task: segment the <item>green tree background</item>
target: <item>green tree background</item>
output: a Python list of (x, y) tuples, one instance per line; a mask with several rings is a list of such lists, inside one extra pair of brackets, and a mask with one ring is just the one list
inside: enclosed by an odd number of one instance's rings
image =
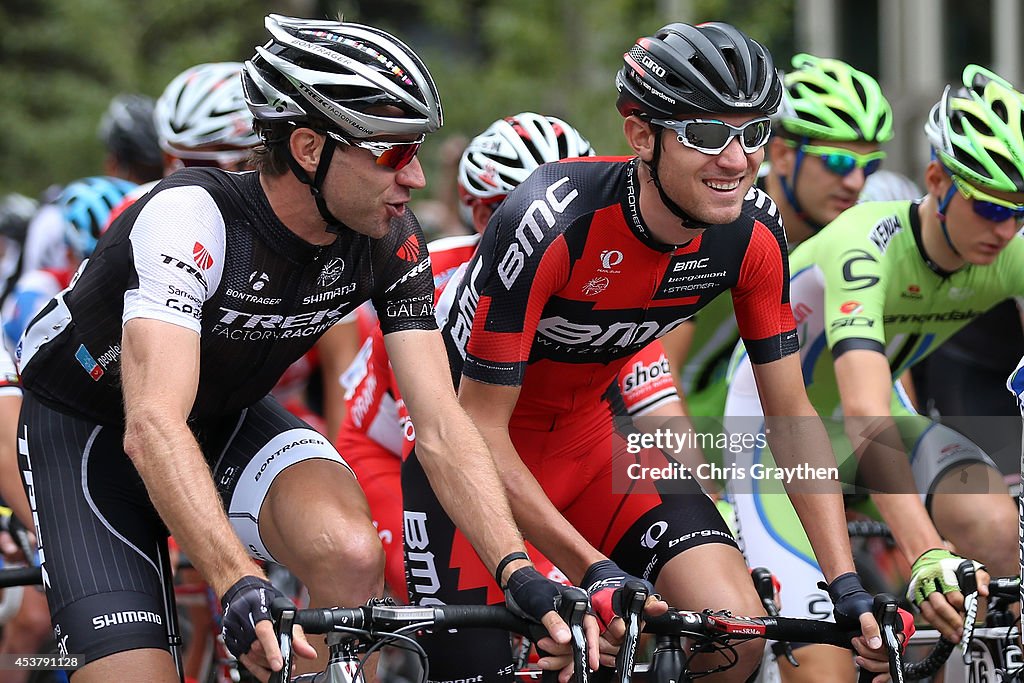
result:
[(95, 131), (110, 98), (120, 92), (140, 92), (156, 98), (174, 75), (198, 62), (247, 59), (266, 38), (262, 18), (269, 11), (313, 17), (336, 16), (382, 26), (403, 38), (424, 57), (438, 84), (445, 110), (445, 127), (425, 147), (423, 155), (431, 185), (449, 192), (451, 184), (436, 176), (444, 138), (474, 135), (496, 118), (528, 109), (561, 116), (576, 125), (602, 154), (626, 154), (615, 104), (613, 79), (623, 53), (639, 35), (648, 35), (667, 22), (684, 18), (672, 14), (684, 5), (690, 9), (694, 21), (717, 19), (732, 22), (771, 47), (782, 64), (792, 51), (792, 0), (393, 0), (385, 2), (318, 0), (6, 0), (0, 7), (0, 90), (6, 97), (0, 109), (0, 192), (17, 191), (37, 196), (47, 185), (101, 172), (104, 151)]

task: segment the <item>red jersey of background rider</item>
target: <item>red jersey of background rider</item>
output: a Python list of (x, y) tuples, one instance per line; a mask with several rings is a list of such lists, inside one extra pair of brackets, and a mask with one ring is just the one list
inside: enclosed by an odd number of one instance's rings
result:
[(713, 226), (683, 246), (666, 245), (654, 239), (639, 212), (638, 159), (591, 158), (543, 165), (513, 191), (497, 209), (457, 291), (443, 332), (454, 372), (484, 383), (522, 387), (514, 417), (526, 420), (574, 412), (594, 406), (626, 361), (645, 345), (675, 328), (726, 289), (732, 292), (739, 330), (753, 363), (767, 363), (797, 351), (798, 343), (789, 299), (787, 254), (779, 210), (766, 194), (754, 187), (745, 196), (740, 216), (733, 223)]

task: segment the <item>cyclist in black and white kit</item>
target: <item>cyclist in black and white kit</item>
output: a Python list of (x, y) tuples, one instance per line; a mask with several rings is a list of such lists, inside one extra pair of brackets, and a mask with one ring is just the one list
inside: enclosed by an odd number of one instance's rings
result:
[[(309, 589), (313, 604), (359, 604), (382, 590), (383, 552), (355, 477), (329, 442), (266, 395), (284, 370), (338, 320), (368, 298), (378, 311), (390, 358), (420, 438), (431, 483), (487, 564), (512, 584), (512, 598), (522, 611), (544, 622), (556, 641), (568, 642), (568, 629), (552, 609), (562, 587), (541, 577), (519, 554), (525, 550), (485, 445), (456, 401), (434, 317), (430, 263), (420, 226), (406, 206), (412, 191), (426, 184), (416, 153), (425, 135), (441, 126), (440, 100), (426, 66), (404, 43), (371, 26), (270, 16), (265, 23), (273, 38), (244, 66), (242, 86), (264, 146), (258, 151), (257, 172), (233, 173), (211, 168), (188, 168), (167, 178), (114, 221), (69, 287), (50, 301), (26, 331), (19, 348), (26, 397), (18, 432), (20, 463), (39, 535), (45, 586), (60, 650), (85, 656), (75, 680), (177, 681), (165, 630), (168, 597), (163, 593), (168, 529), (223, 601), (226, 645), (262, 681), (282, 662), (269, 622), (268, 603), (278, 594), (248, 555), (286, 564)], [(297, 653), (314, 657), (312, 647), (299, 640)]]

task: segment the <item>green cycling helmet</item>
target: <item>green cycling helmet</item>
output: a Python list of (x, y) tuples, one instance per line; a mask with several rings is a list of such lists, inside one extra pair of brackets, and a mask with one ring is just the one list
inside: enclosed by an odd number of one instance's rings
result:
[(954, 174), (973, 184), (986, 189), (1009, 192), (1024, 192), (1024, 114), (1024, 96), (1008, 82), (989, 70), (973, 64), (963, 70), (963, 87), (955, 91), (948, 85), (939, 101), (932, 107), (925, 125), (925, 133), (939, 160)]
[(793, 70), (784, 76), (784, 96), (776, 119), (783, 129), (795, 135), (819, 140), (885, 142), (893, 137), (893, 113), (876, 79), (840, 60), (816, 57), (808, 54), (798, 54), (792, 58)]

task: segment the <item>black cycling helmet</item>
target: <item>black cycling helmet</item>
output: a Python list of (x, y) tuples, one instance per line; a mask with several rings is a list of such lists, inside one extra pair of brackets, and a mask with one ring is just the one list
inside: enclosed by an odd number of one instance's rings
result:
[(774, 113), (782, 98), (782, 81), (768, 50), (733, 26), (718, 21), (693, 26), (681, 23), (668, 24), (650, 37), (641, 37), (624, 56), (624, 65), (614, 80), (618, 91), (617, 108), (623, 116), (637, 115), (646, 118), (672, 118), (688, 114), (713, 113), (717, 114)]
[(102, 117), (99, 127), (99, 136), (109, 151), (117, 158), (125, 163), (148, 167), (162, 167), (163, 160), (154, 120), (154, 102), (151, 98), (138, 94), (121, 94), (114, 97)]

